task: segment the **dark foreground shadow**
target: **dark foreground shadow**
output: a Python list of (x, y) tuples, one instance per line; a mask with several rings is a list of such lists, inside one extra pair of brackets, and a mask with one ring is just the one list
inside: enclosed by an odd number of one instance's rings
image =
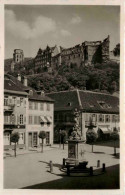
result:
[(120, 159), (120, 153), (116, 153), (116, 155), (112, 154), (113, 158), (118, 159)]
[[(53, 167), (56, 167), (61, 168), (61, 165), (56, 163), (53, 163)], [(47, 164), (49, 168), (49, 163), (45, 161), (39, 161), (39, 162)]]
[(99, 154), (105, 154), (105, 152), (94, 152), (92, 153)]
[(36, 185), (28, 186), (21, 189), (119, 189), (119, 165), (114, 165), (116, 166), (111, 166), (106, 168), (106, 172), (104, 174), (96, 176), (84, 177), (75, 177), (65, 176), (60, 179), (55, 180), (53, 181), (42, 183)]

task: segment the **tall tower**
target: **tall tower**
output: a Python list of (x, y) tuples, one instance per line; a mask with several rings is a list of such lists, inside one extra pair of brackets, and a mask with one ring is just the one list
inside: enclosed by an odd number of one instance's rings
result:
[(107, 62), (109, 59), (110, 43), (110, 37), (109, 34), (107, 38), (103, 40), (102, 45), (102, 62)]
[(24, 55), (23, 50), (19, 49), (15, 49), (13, 55), (13, 60), (15, 63), (19, 63), (24, 61)]

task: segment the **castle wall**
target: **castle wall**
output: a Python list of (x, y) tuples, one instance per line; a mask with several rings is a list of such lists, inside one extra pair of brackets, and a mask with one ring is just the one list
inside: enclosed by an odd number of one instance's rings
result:
[[(67, 49), (60, 47), (60, 52), (57, 47), (57, 46), (50, 48), (47, 46), (46, 50), (41, 51), (44, 53), (46, 53), (46, 55), (40, 54), (40, 57), (39, 55), (39, 51), (35, 59), (35, 65), (36, 67), (41, 66), (45, 66), (48, 60), (48, 56), (49, 56), (51, 52), (50, 62), (49, 60), (49, 66), (52, 66), (53, 68), (57, 67), (61, 65), (65, 65), (70, 66), (74, 64), (76, 64), (79, 68), (81, 64), (82, 65), (92, 65), (96, 63), (98, 63), (107, 62), (109, 59), (109, 44), (110, 46), (109, 35), (103, 42), (99, 41), (86, 41), (81, 44), (75, 46)], [(44, 51), (48, 50), (47, 51), (47, 52)], [(47, 53), (48, 52), (50, 53)]]
[(101, 47), (102, 45), (102, 62), (107, 62), (109, 59), (109, 51), (110, 39), (109, 41), (110, 37), (109, 36), (103, 41)]

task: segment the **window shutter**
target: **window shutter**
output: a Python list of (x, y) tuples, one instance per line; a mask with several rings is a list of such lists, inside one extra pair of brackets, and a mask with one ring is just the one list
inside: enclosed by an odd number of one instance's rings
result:
[(14, 113), (11, 117), (11, 120), (12, 124), (15, 124), (15, 117)]
[(26, 98), (24, 98), (24, 107), (26, 107)]
[(17, 124), (20, 124), (20, 115), (17, 115)]
[(24, 124), (26, 124), (26, 116), (24, 116)]

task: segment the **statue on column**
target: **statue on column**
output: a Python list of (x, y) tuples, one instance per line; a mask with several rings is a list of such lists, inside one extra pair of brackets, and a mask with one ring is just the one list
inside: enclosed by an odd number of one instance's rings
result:
[(80, 124), (79, 123), (80, 111), (76, 110), (78, 109), (76, 107), (73, 114), (74, 116), (74, 121), (75, 123), (73, 128), (73, 132), (72, 132), (70, 137), (68, 138), (71, 140), (81, 140)]

